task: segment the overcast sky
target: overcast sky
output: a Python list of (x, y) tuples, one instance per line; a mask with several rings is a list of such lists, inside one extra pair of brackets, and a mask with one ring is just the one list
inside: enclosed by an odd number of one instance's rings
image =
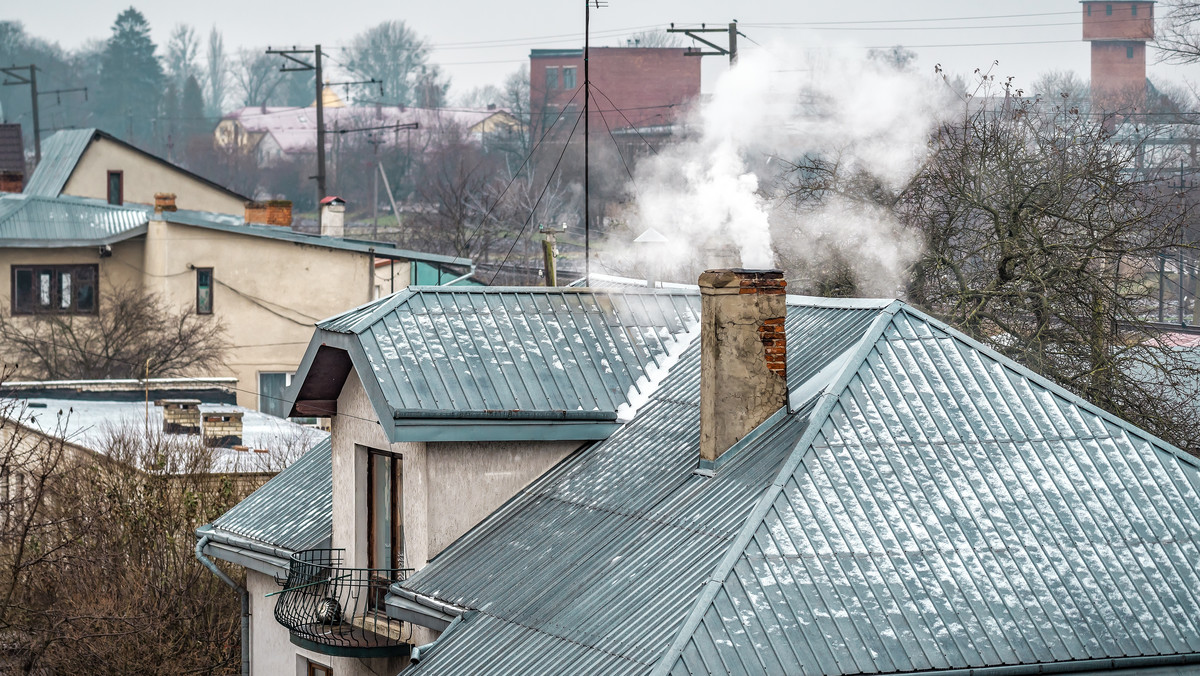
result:
[[(1086, 77), (1089, 69), (1088, 46), (1081, 39), (1079, 0), (1005, 0), (999, 3), (974, 0), (846, 0), (831, 2), (756, 0), (610, 0), (607, 7), (592, 12), (592, 39), (595, 46), (620, 46), (631, 33), (668, 25), (725, 24), (736, 18), (748, 39), (740, 43), (745, 50), (778, 39), (801, 44), (819, 39), (850, 42), (864, 47), (902, 44), (919, 53), (919, 67), (930, 72), (939, 63), (950, 72), (967, 74), (999, 60), (996, 73), (1028, 82), (1047, 69), (1072, 69)], [(383, 2), (379, 0), (290, 0), (281, 3), (256, 0), (138, 0), (133, 3), (150, 20), (156, 42), (163, 46), (173, 25), (186, 22), (204, 33), (214, 24), (224, 34), (227, 48), (264, 48), (269, 45), (309, 45), (319, 41), (333, 60), (356, 33), (383, 20), (402, 19), (437, 47), (432, 57), (452, 79), (452, 98), (478, 85), (497, 83), (526, 60), (530, 49), (582, 47), (583, 3), (561, 0)], [(73, 49), (89, 39), (105, 39), (115, 17), (131, 0), (8, 0), (0, 17), (22, 21), (29, 32)], [(1200, 69), (1151, 64), (1150, 75), (1153, 79), (1200, 80)], [(704, 57), (705, 90), (728, 64), (720, 57)]]

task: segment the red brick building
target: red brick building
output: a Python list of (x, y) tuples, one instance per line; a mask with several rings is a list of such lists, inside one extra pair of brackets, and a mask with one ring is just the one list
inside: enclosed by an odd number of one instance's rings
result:
[(1146, 43), (1154, 39), (1154, 16), (1155, 2), (1151, 0), (1132, 2), (1110, 2), (1085, 0), (1081, 2), (1083, 17), (1083, 40), (1091, 42), (1091, 84), (1093, 103), (1098, 107), (1110, 110), (1143, 106), (1146, 95)]
[[(688, 104), (700, 95), (701, 79), (701, 58), (688, 55), (684, 48), (649, 48), (593, 47), (590, 51), (590, 77), (592, 84), (592, 133), (605, 133), (605, 123), (612, 130), (634, 128), (652, 130), (666, 128), (673, 124)], [(530, 69), (531, 123), (536, 135), (564, 109), (579, 111), (583, 105), (583, 49), (539, 49), (530, 51)]]

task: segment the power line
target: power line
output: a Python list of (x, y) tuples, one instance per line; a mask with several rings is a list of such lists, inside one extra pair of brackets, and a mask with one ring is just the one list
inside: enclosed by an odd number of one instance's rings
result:
[(583, 110), (578, 115), (570, 134), (563, 145), (563, 149), (554, 166), (549, 173), (546, 184), (530, 212), (529, 216), (513, 241), (508, 251), (489, 282), (489, 286), (491, 286), (522, 236), (535, 214), (537, 209), (549, 188), (565, 154), (570, 145), (570, 141), (583, 117)]

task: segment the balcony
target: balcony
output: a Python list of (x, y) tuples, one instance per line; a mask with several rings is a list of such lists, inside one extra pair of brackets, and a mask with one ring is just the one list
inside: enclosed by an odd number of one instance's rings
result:
[(412, 569), (367, 569), (342, 567), (343, 549), (314, 549), (295, 553), (290, 563), (288, 575), (275, 607), (275, 619), (289, 630), (293, 644), (323, 654), (347, 657), (383, 657), (409, 654), (411, 647), (411, 625), (386, 616), (384, 598), (391, 582), (406, 580)]

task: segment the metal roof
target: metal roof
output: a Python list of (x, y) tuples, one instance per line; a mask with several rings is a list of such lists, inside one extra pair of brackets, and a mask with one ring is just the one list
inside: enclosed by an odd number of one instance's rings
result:
[(96, 129), (71, 129), (58, 131), (42, 144), (42, 159), (26, 183), (24, 194), (28, 195), (53, 198), (60, 194), (96, 132)]
[(1181, 673), (1200, 670), (1200, 473), (1197, 460), (1100, 410), (921, 313), (898, 303), (875, 309), (868, 328), (856, 310), (828, 314), (827, 322), (845, 321), (851, 337), (824, 329), (814, 346), (789, 338), (789, 352), (842, 354), (808, 359), (814, 397), (795, 414), (780, 412), (724, 456), (712, 479), (696, 476), (698, 359), (692, 347), (640, 416), (609, 439), (574, 455), (452, 545), (392, 593), (413, 593), (478, 611), (463, 618), (406, 676), (449, 673), (703, 673), (854, 674), (1002, 668), (1008, 673), (1176, 664)]
[(317, 546), (329, 540), (332, 526), (332, 489), (331, 440), (327, 438), (315, 445), (296, 461), (212, 523), (206, 534), (219, 541), (234, 542), (241, 538), (263, 545), (293, 552)]
[(296, 399), (305, 397), (305, 380), (319, 353), (311, 346), (333, 345), (347, 350), (366, 386), (380, 420), (404, 427), (405, 421), (439, 419), (437, 431), (418, 428), (388, 431), (396, 441), (400, 434), (453, 434), (442, 426), (462, 426), (462, 418), (471, 418), (471, 434), (476, 434), (485, 418), (506, 423), (535, 420), (605, 423), (604, 430), (571, 431), (575, 438), (602, 438), (611, 433), (618, 415), (632, 412), (682, 349), (695, 339), (699, 318), (699, 297), (697, 293), (657, 290), (606, 291), (556, 288), (413, 287), (319, 323), (297, 379)]
[(99, 200), (62, 196), (49, 198), (26, 194), (0, 194), (0, 245), (8, 247), (32, 248), (107, 245), (146, 233), (148, 214), (141, 210), (109, 205)]

